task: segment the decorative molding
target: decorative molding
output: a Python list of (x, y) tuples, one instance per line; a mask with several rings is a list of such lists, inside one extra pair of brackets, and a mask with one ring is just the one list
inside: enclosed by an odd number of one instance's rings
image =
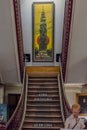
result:
[(82, 88), (82, 84), (78, 83), (75, 84), (71, 83), (69, 84), (64, 84), (64, 89), (65, 87), (66, 92), (69, 92), (74, 93), (72, 92), (76, 93), (78, 92), (81, 93)]
[(13, 1), (11, 0), (9, 0), (10, 4), (10, 11), (11, 9), (10, 13), (12, 22), (11, 26), (12, 26), (13, 40), (13, 44), (15, 52), (16, 65), (16, 69), (18, 77), (18, 82), (22, 81), (21, 80), (20, 73), (19, 58), (18, 55), (18, 51), (17, 40), (16, 33), (15, 20), (14, 7)]
[(70, 33), (71, 25), (72, 12), (73, 4), (73, 0), (66, 0), (65, 3), (65, 7), (64, 20), (64, 24), (63, 35), (62, 48), (62, 64), (63, 78), (65, 82), (66, 69), (67, 61), (68, 52), (69, 42)]
[(13, 0), (14, 6), (15, 19), (16, 31), (17, 40), (18, 54), (19, 58), (20, 72), (21, 80), (22, 82), (23, 75), (24, 61), (24, 55), (23, 46), (23, 42), (22, 29), (21, 17), (20, 6), (20, 0)]

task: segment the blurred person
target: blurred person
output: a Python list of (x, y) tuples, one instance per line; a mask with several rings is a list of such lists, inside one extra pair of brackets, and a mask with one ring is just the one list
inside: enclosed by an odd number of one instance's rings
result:
[(72, 114), (66, 119), (65, 124), (65, 128), (68, 129), (84, 129), (85, 128), (84, 121), (83, 119), (79, 118), (80, 109), (80, 105), (78, 104), (73, 104), (72, 107)]

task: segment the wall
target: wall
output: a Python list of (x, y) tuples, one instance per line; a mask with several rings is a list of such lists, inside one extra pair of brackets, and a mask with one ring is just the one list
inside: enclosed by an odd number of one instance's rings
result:
[(4, 87), (2, 86), (0, 86), (0, 103), (1, 105), (4, 101)]
[[(44, 2), (42, 1), (46, 2), (46, 1), (50, 2), (50, 0), (21, 0), (21, 8), (22, 24), (23, 35), (24, 45), (24, 52), (26, 53), (30, 53), (31, 55), (31, 59), (32, 57), (32, 3), (35, 2)], [(56, 65), (59, 63), (56, 63), (56, 53), (61, 53), (62, 41), (63, 24), (64, 14), (65, 0), (53, 0), (53, 1), (55, 4), (55, 16), (54, 31), (55, 29), (54, 33), (55, 37), (53, 38), (55, 39), (54, 46), (54, 54), (55, 60), (54, 58), (54, 63), (32, 63), (32, 60), (30, 64), (29, 62), (29, 65)]]
[(12, 0), (0, 0), (0, 73), (2, 77), (3, 81), (10, 82), (19, 82), (20, 80), (19, 69), (18, 56), (17, 47), (16, 38), (15, 23), (14, 16), (13, 5)]
[(76, 104), (76, 93), (81, 93), (82, 91), (82, 84), (77, 84), (71, 83), (73, 84), (64, 84), (66, 96), (68, 101), (70, 105), (70, 108), (75, 102)]
[(5, 101), (7, 104), (8, 100), (8, 94), (21, 94), (23, 86), (20, 84), (20, 85), (13, 87), (9, 86), (11, 87), (6, 87), (5, 92)]
[(87, 0), (75, 0), (74, 3), (73, 13), (72, 24), (71, 32), (70, 43), (69, 53), (68, 60), (67, 69), (66, 82), (73, 83), (84, 83), (86, 82), (87, 84)]
[[(87, 89), (87, 85), (86, 87), (86, 91), (84, 91), (84, 84), (80, 83), (69, 83), (71, 84), (67, 83), (65, 84), (64, 85), (65, 91), (67, 99), (69, 103), (69, 104), (71, 108), (73, 104), (76, 103), (77, 103), (76, 98), (76, 94), (79, 93), (86, 93)], [(87, 115), (83, 115), (85, 114), (79, 116), (79, 117), (87, 119)]]
[(21, 94), (23, 86), (24, 85), (20, 84), (19, 85), (14, 87), (12, 86), (13, 87), (9, 86), (4, 88), (4, 86), (0, 86), (0, 104), (5, 103), (9, 102), (8, 101), (8, 94)]

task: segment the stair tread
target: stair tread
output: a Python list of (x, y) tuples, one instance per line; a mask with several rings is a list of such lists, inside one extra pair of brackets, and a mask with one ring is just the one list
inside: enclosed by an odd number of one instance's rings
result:
[(26, 100), (28, 101), (43, 101), (41, 102), (46, 101), (60, 101), (59, 98), (60, 97), (55, 97), (57, 98), (53, 97), (52, 98), (50, 97), (45, 98), (41, 97), (35, 97), (32, 99), (30, 99), (31, 97)]
[[(39, 91), (35, 90), (30, 90), (27, 92), (43, 92), (44, 93), (45, 92), (50, 93), (50, 91), (45, 90), (37, 90)], [(52, 93), (59, 92), (57, 91), (51, 91)]]
[(52, 87), (57, 87), (59, 85), (57, 84), (51, 84), (53, 83), (49, 84), (42, 84), (44, 83), (40, 84), (34, 84), (36, 83), (32, 84), (28, 84), (28, 87), (32, 87), (30, 86), (34, 87), (38, 86), (39, 87), (49, 87), (47, 88)]
[(32, 82), (28, 83), (28, 85), (33, 84), (37, 85), (36, 84), (42, 85), (45, 84), (47, 85), (50, 84), (48, 85), (52, 84), (56, 84), (57, 85), (59, 83), (55, 82), (45, 82), (41, 83), (35, 82), (30, 83)]
[(53, 109), (48, 109), (44, 110), (40, 109), (42, 110), (38, 109), (32, 109), (34, 108), (30, 109), (26, 109), (26, 111), (30, 111), (43, 112), (48, 112), (49, 110), (49, 112), (53, 111), (51, 112), (55, 111), (60, 112), (62, 110), (55, 109), (51, 108)]
[(27, 95), (27, 97), (32, 97), (45, 98), (50, 98), (48, 97), (52, 98), (55, 97), (59, 97), (59, 95), (55, 95), (57, 94), (53, 95)]
[(31, 100), (29, 99), (26, 101), (31, 102), (43, 102), (41, 103), (46, 102), (48, 103), (49, 102), (59, 102), (61, 100)]
[(58, 130), (63, 127), (62, 115), (61, 114), (59, 92), (58, 81), (57, 77), (29, 77), (28, 81), (27, 98), (26, 110), (25, 114), (25, 118), (23, 123), (22, 130)]
[(27, 106), (49, 106), (47, 107), (52, 106), (52, 107), (55, 106), (60, 106), (60, 104), (54, 105), (44, 104), (46, 105), (40, 104), (42, 105), (36, 104), (38, 105), (34, 104), (27, 104)]
[(54, 120), (53, 121), (51, 120), (47, 120), (49, 121), (45, 120), (39, 120), (29, 119), (25, 119), (24, 122), (37, 123), (62, 123), (62, 120), (56, 120), (58, 121)]
[(46, 75), (45, 75), (42, 77), (41, 75), (35, 76), (37, 75), (33, 76), (35, 75), (31, 76), (29, 76), (28, 79), (32, 79), (33, 77), (33, 79), (40, 78), (41, 79), (46, 78), (50, 79), (48, 78), (53, 78), (57, 79), (57, 76), (53, 76), (55, 75), (47, 77), (47, 73), (46, 71)]
[(38, 115), (34, 114), (28, 115), (30, 114), (25, 114), (25, 117), (51, 117), (49, 118), (53, 117), (51, 118), (60, 117), (61, 117), (61, 115), (57, 115), (56, 113), (56, 115), (52, 114), (54, 115), (49, 114), (51, 115)]
[(28, 89), (58, 89), (58, 87), (56, 86), (48, 87), (50, 86), (44, 86), (46, 87), (42, 86), (44, 87), (38, 86), (29, 86)]
[(32, 87), (28, 88), (28, 91), (58, 91), (59, 93), (59, 88), (49, 88), (43, 87), (45, 88), (37, 87)]
[(23, 128), (27, 128), (32, 129), (32, 128), (37, 129), (57, 129), (57, 130), (61, 128), (59, 127), (37, 127), (31, 126), (30, 128), (29, 124), (27, 127), (27, 125), (23, 125), (22, 129)]
[(48, 77), (49, 78), (45, 77), (47, 78), (43, 77), (39, 78), (41, 77), (36, 77), (34, 78), (29, 78), (28, 81), (31, 80), (57, 80), (56, 76), (55, 78), (52, 78)]

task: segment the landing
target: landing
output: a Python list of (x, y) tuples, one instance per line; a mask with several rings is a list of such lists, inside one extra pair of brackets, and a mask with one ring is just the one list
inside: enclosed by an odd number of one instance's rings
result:
[(27, 74), (31, 76), (41, 76), (41, 77), (45, 76), (49, 77), (50, 76), (57, 76), (59, 72), (59, 65), (58, 67), (56, 66), (27, 66), (29, 67), (25, 67), (27, 68), (25, 69)]

